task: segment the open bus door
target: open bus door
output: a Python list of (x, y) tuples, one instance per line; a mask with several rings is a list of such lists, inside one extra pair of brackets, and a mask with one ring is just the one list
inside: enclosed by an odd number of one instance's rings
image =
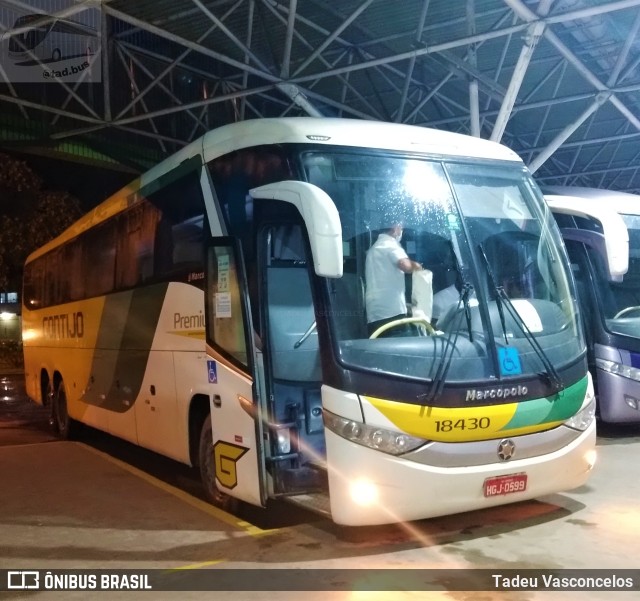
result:
[[(280, 468), (277, 446), (286, 443), (287, 423), (276, 411), (269, 411), (268, 395), (273, 396), (274, 390), (266, 391), (263, 353), (253, 324), (246, 275), (239, 241), (221, 236), (212, 240), (207, 252), (206, 275), (206, 313), (209, 381), (212, 387), (211, 413), (213, 449), (213, 463), (216, 475), (216, 486), (221, 492), (256, 505), (265, 506), (268, 495), (285, 492), (278, 484)], [(336, 207), (327, 194), (314, 185), (296, 181), (284, 181), (251, 190), (253, 200), (274, 200), (292, 204), (298, 209), (307, 231), (315, 274), (327, 277), (340, 277), (342, 273), (341, 225)], [(304, 278), (301, 270), (296, 266), (286, 270), (287, 281), (272, 283), (275, 288), (301, 285)], [(310, 426), (313, 435), (323, 434), (318, 387), (317, 401), (312, 399), (314, 423)], [(299, 355), (305, 355), (303, 344), (314, 329), (313, 308), (306, 316), (309, 334), (301, 333), (292, 348), (301, 349)], [(269, 364), (272, 370), (278, 354), (275, 350)], [(267, 339), (273, 342), (275, 333), (268, 332)], [(275, 230), (288, 229), (290, 224), (283, 224)], [(275, 451), (266, 447), (273, 442)], [(271, 469), (265, 469), (269, 460)]]
[(269, 446), (265, 448), (269, 493), (274, 496), (285, 496), (290, 500), (325, 513), (328, 508), (325, 434), (322, 413), (322, 387), (321, 350), (316, 320), (320, 308), (315, 305), (312, 290), (313, 275), (334, 278), (341, 276), (343, 266), (341, 225), (336, 207), (330, 197), (317, 186), (297, 181), (282, 181), (251, 190), (256, 238), (257, 275), (261, 322), (263, 326), (265, 401), (264, 413), (267, 417)]
[(258, 506), (264, 506), (266, 502), (262, 422), (260, 398), (262, 356), (255, 339), (249, 303), (246, 275), (239, 241), (226, 237), (213, 238), (207, 250), (206, 271), (206, 296), (207, 370), (212, 392), (211, 401), (212, 448), (216, 487), (220, 492)]

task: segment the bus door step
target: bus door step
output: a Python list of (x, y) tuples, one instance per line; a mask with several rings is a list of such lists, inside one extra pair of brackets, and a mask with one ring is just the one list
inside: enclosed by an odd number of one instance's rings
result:
[(327, 476), (326, 471), (308, 466), (303, 466), (298, 468), (288, 468), (280, 469), (278, 473), (278, 479), (280, 483), (280, 489), (281, 491), (295, 494), (297, 492), (303, 493), (321, 491), (326, 490), (328, 486)]
[(318, 493), (302, 494), (286, 496), (286, 500), (289, 502), (324, 516), (331, 517), (330, 508), (330, 503), (329, 494), (324, 492), (320, 492)]

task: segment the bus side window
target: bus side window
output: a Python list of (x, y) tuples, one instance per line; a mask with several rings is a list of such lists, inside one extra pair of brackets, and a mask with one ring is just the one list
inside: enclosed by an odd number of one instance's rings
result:
[(112, 219), (99, 225), (85, 234), (82, 240), (83, 246), (82, 260), (84, 265), (82, 272), (86, 274), (85, 287), (85, 298), (97, 296), (113, 292), (115, 283), (116, 229), (116, 221)]
[(68, 302), (80, 300), (85, 297), (85, 284), (82, 272), (82, 245), (80, 239), (75, 239), (64, 245), (61, 250), (64, 268), (59, 275), (63, 278), (65, 288), (63, 298), (63, 302)]
[(153, 274), (153, 242), (156, 228), (160, 219), (160, 212), (153, 206), (146, 203), (136, 205), (119, 217), (119, 230), (117, 258), (116, 289), (123, 289), (135, 286), (149, 280)]
[(269, 146), (240, 150), (213, 160), (209, 164), (210, 173), (228, 230), (229, 234), (242, 240), (245, 257), (252, 256), (252, 241), (253, 207), (249, 192), (252, 188), (267, 184), (290, 179), (296, 179), (285, 155), (279, 149)]
[(235, 253), (232, 247), (223, 245), (210, 248), (207, 257), (208, 264), (207, 271), (211, 276), (211, 294), (207, 296), (209, 302), (207, 307), (209, 329), (208, 334), (214, 346), (219, 348), (237, 363), (246, 367), (248, 363), (248, 355), (246, 343), (241, 294)]
[(142, 279), (146, 280), (153, 274), (154, 279), (165, 280), (187, 281), (190, 273), (204, 271), (203, 259), (204, 255), (203, 245), (205, 238), (204, 201), (197, 171), (192, 171), (149, 195), (146, 200), (146, 210), (150, 236), (144, 236), (144, 243), (139, 248), (139, 253), (137, 258)]

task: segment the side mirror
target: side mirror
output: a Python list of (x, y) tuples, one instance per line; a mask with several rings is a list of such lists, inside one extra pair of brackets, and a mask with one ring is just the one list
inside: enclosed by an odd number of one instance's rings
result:
[(265, 185), (248, 191), (254, 200), (265, 199), (271, 199), (291, 203), (298, 209), (304, 221), (309, 237), (316, 275), (325, 277), (338, 278), (342, 277), (343, 267), (342, 228), (337, 208), (331, 198), (321, 189), (315, 185), (304, 182), (288, 180)]

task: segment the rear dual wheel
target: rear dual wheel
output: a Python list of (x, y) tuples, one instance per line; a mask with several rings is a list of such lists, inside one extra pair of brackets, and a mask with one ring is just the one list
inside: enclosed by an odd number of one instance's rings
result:
[(78, 423), (70, 417), (68, 412), (66, 391), (64, 381), (60, 380), (53, 393), (51, 420), (55, 433), (63, 440), (68, 440), (73, 438), (77, 433)]

